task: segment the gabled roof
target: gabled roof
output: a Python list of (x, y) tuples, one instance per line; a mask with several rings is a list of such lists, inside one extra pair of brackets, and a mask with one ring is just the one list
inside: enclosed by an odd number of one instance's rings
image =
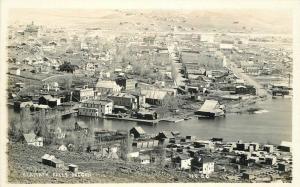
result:
[(44, 95), (40, 97), (44, 97), (46, 100), (51, 101), (57, 101), (58, 98), (53, 97), (50, 95)]
[(219, 103), (217, 102), (219, 101), (213, 100), (206, 100), (199, 110), (199, 111), (206, 112), (213, 112), (216, 108)]
[(145, 95), (146, 98), (154, 99), (158, 99), (160, 100), (164, 99), (164, 98), (167, 94), (167, 92), (166, 91), (154, 90), (141, 90), (141, 94), (144, 95)]
[(76, 124), (78, 124), (79, 127), (84, 128), (88, 128), (88, 126), (82, 121), (77, 121)]
[(28, 143), (35, 142), (36, 136), (32, 131), (31, 133), (25, 134), (23, 134), (24, 137), (26, 142)]
[(74, 164), (70, 164), (70, 165), (67, 166), (70, 167), (78, 168), (78, 166)]
[(42, 159), (51, 160), (55, 159), (55, 156), (53, 155), (46, 154), (41, 157)]
[(42, 156), (42, 159), (47, 159), (51, 156), (48, 154), (46, 154)]
[(161, 134), (165, 136), (167, 138), (173, 138), (174, 137), (172, 133), (168, 131), (163, 131), (158, 133)]
[(147, 160), (145, 159), (149, 160), (150, 158), (150, 156), (148, 155), (141, 155), (138, 157), (142, 160)]
[(117, 85), (115, 81), (109, 81), (99, 80), (96, 84), (96, 86), (94, 87), (99, 88), (97, 87), (102, 88), (109, 88), (113, 89), (113, 88), (117, 89), (121, 89), (122, 88), (118, 85)]
[(213, 159), (208, 157), (196, 157), (198, 158), (194, 158), (198, 161), (196, 162), (203, 163), (213, 162)]
[(58, 164), (61, 163), (65, 163), (63, 161), (56, 158), (53, 158), (51, 161), (54, 163)]
[(112, 101), (108, 99), (107, 100), (105, 99), (106, 100), (103, 99), (101, 100), (89, 100), (82, 103), (93, 104), (102, 105), (102, 106), (107, 104), (112, 103)]
[(107, 97), (116, 97), (131, 98), (137, 98), (135, 96), (128, 93), (114, 93), (116, 94), (112, 94)]
[(143, 127), (137, 126), (132, 128), (134, 129), (140, 134), (145, 134), (145, 131), (141, 128)]
[(185, 154), (181, 154), (176, 157), (177, 158), (181, 160), (187, 160), (191, 158), (187, 155)]

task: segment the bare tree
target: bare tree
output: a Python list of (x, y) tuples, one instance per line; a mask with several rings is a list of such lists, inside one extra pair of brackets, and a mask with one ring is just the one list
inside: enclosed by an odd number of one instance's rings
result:
[(124, 161), (128, 161), (128, 155), (132, 150), (132, 139), (128, 131), (126, 135), (126, 136), (121, 143), (121, 157)]

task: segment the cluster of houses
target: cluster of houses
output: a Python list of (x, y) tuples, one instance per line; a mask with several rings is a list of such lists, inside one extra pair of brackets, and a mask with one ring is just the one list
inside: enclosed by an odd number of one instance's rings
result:
[[(183, 136), (177, 131), (163, 131), (156, 134), (148, 134), (139, 126), (135, 126), (127, 132), (123, 132), (119, 131), (115, 132), (102, 129), (94, 129), (95, 145), (86, 147), (86, 151), (94, 154), (96, 158), (99, 156), (111, 159), (120, 159), (122, 148), (121, 142), (127, 139), (127, 146), (126, 158), (132, 162), (136, 162), (143, 165), (154, 164), (163, 164), (164, 166), (172, 169), (209, 175), (223, 171), (225, 176), (233, 173), (245, 180), (261, 180), (261, 172), (270, 177), (275, 176), (292, 171), (292, 147), (291, 142), (282, 141), (280, 145), (262, 144), (251, 142), (244, 142), (240, 140), (236, 142), (223, 142), (223, 138), (213, 138), (209, 140), (201, 140), (194, 136)], [(43, 164), (57, 168), (64, 168), (64, 162), (52, 155), (45, 154), (42, 158)], [(24, 134), (24, 140), (28, 145), (37, 146), (43, 146), (43, 137), (37, 137), (34, 133)], [(81, 122), (76, 122), (74, 130), (80, 132), (87, 132), (88, 126)], [(217, 158), (227, 159), (227, 164), (236, 169), (232, 172), (230, 168), (228, 174), (223, 162)], [(56, 149), (60, 151), (72, 151), (72, 147), (61, 145)], [(74, 172), (78, 172), (78, 166), (72, 164), (68, 166), (70, 171)], [(106, 142), (111, 144), (100, 144)]]
[[(210, 117), (224, 115), (224, 108), (212, 106), (205, 110), (208, 103), (226, 100), (238, 100), (245, 95), (256, 95), (256, 89), (237, 77), (230, 71), (230, 67), (228, 54), (237, 53), (240, 42), (235, 39), (228, 39), (224, 36), (209, 35), (203, 34), (198, 36), (194, 35), (188, 36), (177, 34), (173, 36), (152, 36), (149, 44), (149, 36), (137, 36), (132, 38), (128, 36), (118, 36), (106, 43), (115, 42), (118, 47), (114, 45), (107, 49), (98, 50), (100, 41), (105, 39), (101, 37), (80, 36), (74, 32), (68, 36), (62, 31), (42, 29), (32, 24), (26, 30), (34, 30), (39, 33), (47, 32), (52, 36), (58, 35), (57, 39), (37, 36), (33, 42), (28, 36), (24, 41), (25, 45), (36, 46), (39, 40), (43, 41), (41, 45), (51, 46), (55, 49), (53, 53), (45, 52), (34, 55), (34, 63), (31, 56), (24, 58), (29, 66), (35, 66), (47, 64), (51, 66), (55, 64), (56, 68), (51, 68), (54, 75), (59, 74), (73, 74), (82, 78), (93, 80), (88, 84), (84, 83), (74, 84), (69, 88), (58, 83), (47, 83), (43, 85), (42, 92), (23, 100), (18, 99), (16, 108), (30, 105), (35, 109), (47, 109), (63, 106), (65, 102), (77, 102), (81, 105), (78, 109), (78, 114), (82, 116), (95, 117), (130, 115), (128, 117), (150, 120), (159, 118), (156, 108), (163, 106), (166, 99), (184, 95), (190, 98), (190, 100), (204, 101), (208, 96), (213, 95), (214, 99), (209, 99), (203, 105), (203, 111), (199, 110), (196, 113)], [(149, 76), (138, 76), (133, 64), (129, 62), (118, 56), (118, 48), (124, 45), (128, 47), (130, 52), (138, 56), (137, 61), (148, 60), (155, 56), (155, 60), (151, 60), (144, 68), (164, 77), (154, 80)], [(60, 50), (65, 46), (65, 54), (56, 56)], [(20, 71), (11, 70), (11, 74), (20, 75)], [(12, 59), (9, 61), (20, 63), (19, 56), (16, 61)], [(223, 91), (219, 96), (213, 94), (218, 91)], [(201, 44), (193, 42), (184, 42), (193, 39)], [(256, 59), (249, 54), (249, 58), (253, 61)], [(175, 43), (174, 38), (179, 39)], [(11, 46), (12, 50), (17, 49)], [(221, 40), (215, 39), (220, 37)]]

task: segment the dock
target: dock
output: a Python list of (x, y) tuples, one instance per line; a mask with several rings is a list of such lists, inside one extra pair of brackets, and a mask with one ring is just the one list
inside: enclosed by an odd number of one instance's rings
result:
[(144, 123), (154, 125), (158, 123), (160, 121), (156, 119), (157, 120), (147, 120), (143, 119), (131, 118), (124, 117), (124, 118), (115, 117), (107, 116), (103, 116), (105, 117), (100, 117), (104, 119), (120, 120), (131, 121)]
[[(58, 111), (54, 112), (45, 113), (45, 119), (51, 119), (56, 117), (59, 116), (61, 117), (73, 114), (77, 114), (78, 112), (78, 111), (73, 109), (69, 109), (69, 110)], [(32, 112), (31, 115), (39, 115), (39, 113), (37, 112)]]
[(164, 119), (161, 119), (160, 122), (166, 122), (177, 123), (185, 120), (186, 119), (178, 118), (168, 118)]

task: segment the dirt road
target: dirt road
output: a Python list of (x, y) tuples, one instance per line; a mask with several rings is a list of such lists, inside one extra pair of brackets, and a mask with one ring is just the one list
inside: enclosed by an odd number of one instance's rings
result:
[(268, 94), (268, 93), (263, 87), (263, 86), (251, 77), (244, 73), (242, 69), (237, 67), (237, 66), (234, 62), (230, 62), (230, 66), (229, 67), (234, 74), (238, 77), (244, 80), (249, 84), (254, 86), (256, 89), (256, 94), (259, 96), (267, 96)]

